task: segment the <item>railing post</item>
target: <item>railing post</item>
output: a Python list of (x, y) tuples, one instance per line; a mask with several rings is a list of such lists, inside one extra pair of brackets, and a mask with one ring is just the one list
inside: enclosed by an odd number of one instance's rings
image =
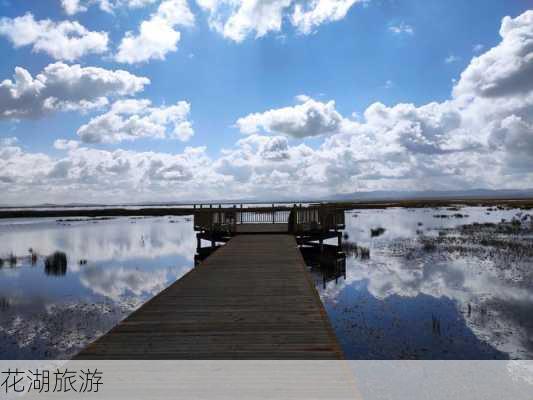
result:
[(213, 217), (214, 215), (212, 211), (212, 204), (210, 204), (209, 207), (210, 211), (209, 212), (210, 228), (211, 233), (213, 230)]
[(275, 211), (274, 204), (272, 204), (272, 223), (275, 224)]

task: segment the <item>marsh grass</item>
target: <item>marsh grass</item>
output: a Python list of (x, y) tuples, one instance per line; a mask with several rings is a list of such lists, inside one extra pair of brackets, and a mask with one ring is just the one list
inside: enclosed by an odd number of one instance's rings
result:
[(12, 252), (8, 257), (7, 261), (10, 266), (11, 267), (15, 267), (17, 263), (17, 258)]
[(440, 319), (432, 314), (432, 330), (433, 334), (440, 336), (441, 334), (441, 323)]
[(359, 246), (354, 242), (347, 241), (343, 242), (341, 247), (343, 252), (348, 256), (359, 258), (362, 260), (369, 259), (370, 257), (370, 249), (366, 247), (360, 246)]
[(370, 233), (371, 237), (378, 237), (382, 235), (386, 232), (386, 229), (382, 227), (378, 227), (376, 228), (372, 228), (370, 229)]
[(45, 272), (47, 275), (60, 276), (65, 275), (67, 270), (67, 255), (63, 252), (57, 251), (45, 259)]
[(437, 246), (434, 240), (433, 240), (429, 238), (420, 238), (420, 239), (422, 243), (422, 249), (426, 252), (433, 252), (437, 250)]

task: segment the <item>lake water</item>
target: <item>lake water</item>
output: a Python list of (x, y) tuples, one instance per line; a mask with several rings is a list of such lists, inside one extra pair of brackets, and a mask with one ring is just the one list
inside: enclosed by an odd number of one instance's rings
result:
[[(13, 267), (6, 260), (0, 272), (0, 359), (30, 358), (69, 358), (90, 341), (104, 333), (139, 306), (187, 272), (193, 266), (196, 242), (190, 217), (174, 217), (170, 218), (119, 218), (107, 220), (97, 220), (62, 222), (54, 220), (0, 220), (0, 256), (7, 257), (11, 252), (20, 258)], [(48, 255), (58, 250), (67, 253), (68, 266), (65, 275), (57, 274), (44, 268), (44, 257), (40, 257), (33, 266), (29, 254), (30, 248), (39, 254)], [(80, 265), (80, 260), (87, 260), (86, 264)]]
[[(346, 241), (369, 249), (370, 258), (347, 255), (345, 276), (324, 280), (314, 271), (318, 289), (346, 357), (357, 359), (388, 359), (395, 358), (451, 359), (533, 358), (533, 318), (532, 259), (522, 251), (519, 258), (510, 258), (505, 249), (491, 254), (490, 241), (485, 249), (457, 228), (477, 222), (496, 223), (525, 215), (518, 210), (488, 210), (484, 208), (465, 207), (460, 210), (407, 209), (363, 210), (346, 213)], [(109, 329), (143, 303), (187, 272), (194, 264), (196, 241), (191, 217), (166, 217), (162, 218), (125, 218), (59, 221), (51, 219), (0, 220), (0, 255), (4, 260), (0, 273), (0, 359), (37, 358), (68, 358)], [(68, 262), (66, 270), (45, 269), (44, 257), (56, 251), (66, 252)], [(510, 236), (511, 240), (532, 243), (533, 238), (521, 232), (520, 237)], [(447, 240), (436, 247), (424, 245), (428, 240), (442, 238)], [(10, 253), (16, 255), (16, 261), (8, 261)], [(32, 261), (30, 250), (40, 256)], [(382, 227), (385, 231), (370, 231)]]
[[(473, 238), (454, 228), (475, 223), (501, 223), (502, 219), (525, 218), (528, 214), (517, 210), (489, 210), (479, 207), (465, 207), (459, 210), (410, 209), (362, 210), (346, 214), (346, 231), (350, 240), (370, 249), (370, 258), (365, 260), (354, 257), (347, 258), (346, 281), (330, 282), (325, 289), (319, 288), (324, 303), (347, 358), (360, 359), (470, 359), (533, 358), (533, 257), (520, 253), (518, 259), (509, 248), (496, 249), (478, 244), (483, 242), (476, 232)], [(514, 244), (520, 241), (533, 250), (533, 238), (529, 229), (524, 235), (495, 235), (500, 239)], [(439, 231), (452, 245), (443, 245), (426, 252), (419, 243), (421, 237), (428, 241), (439, 237)], [(372, 237), (371, 229), (381, 227), (386, 229), (382, 235)], [(526, 223), (531, 226), (530, 216)]]

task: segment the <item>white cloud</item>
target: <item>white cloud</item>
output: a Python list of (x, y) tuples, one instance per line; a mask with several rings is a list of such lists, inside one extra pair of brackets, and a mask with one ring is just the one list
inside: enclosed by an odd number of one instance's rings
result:
[(239, 119), (236, 124), (243, 134), (252, 134), (262, 132), (284, 135), (297, 138), (302, 138), (312, 136), (319, 136), (338, 132), (343, 121), (342, 117), (335, 109), (335, 102), (331, 101), (327, 103), (323, 103), (306, 97), (298, 96), (298, 100), (303, 100), (304, 102), (293, 107), (288, 107), (270, 110), (263, 113), (255, 113)]
[(482, 44), (477, 44), (473, 46), (473, 52), (478, 53), (479, 53), (484, 50), (485, 46)]
[(5, 138), (0, 138), (0, 146), (13, 146), (17, 144), (18, 142), (18, 138), (16, 137), (3, 137)]
[(34, 202), (34, 197), (24, 197), (25, 194), (39, 195), (40, 200), (73, 201), (77, 199), (88, 201), (127, 201), (134, 197), (147, 201), (154, 198), (179, 199), (210, 197), (221, 191), (225, 184), (225, 177), (215, 173), (212, 167), (212, 160), (205, 154), (205, 148), (196, 148), (188, 147), (182, 152), (177, 154), (118, 150), (108, 151), (70, 145), (65, 148), (66, 153), (63, 157), (55, 158), (45, 154), (24, 152), (20, 147), (0, 147), (0, 185), (3, 203), (13, 202), (18, 204)]
[(302, 33), (307, 34), (311, 33), (313, 29), (327, 22), (337, 21), (343, 19), (354, 4), (361, 0), (311, 0), (313, 1), (296, 4), (294, 10), (292, 17), (292, 24)]
[(362, 0), (312, 0), (308, 1), (292, 0), (271, 0), (267, 1), (257, 0), (196, 0), (197, 4), (205, 11), (209, 13), (209, 26), (223, 36), (236, 42), (241, 42), (252, 34), (257, 38), (262, 37), (271, 32), (280, 32), (285, 18), (301, 33), (309, 34), (317, 27), (322, 24), (343, 19), (353, 5)]
[(78, 129), (77, 133), (83, 142), (90, 143), (115, 143), (126, 140), (135, 140), (148, 137), (161, 139), (170, 137), (185, 141), (189, 140), (194, 134), (191, 122), (187, 120), (190, 110), (190, 104), (183, 101), (167, 107), (152, 107), (150, 100), (120, 100), (113, 104), (110, 111), (94, 118)]
[(71, 150), (75, 149), (79, 147), (79, 142), (74, 140), (56, 139), (58, 140), (55, 140), (53, 145), (55, 149), (60, 150)]
[[(306, 95), (298, 95), (296, 105), (248, 115), (238, 120), (236, 125), (246, 136), (215, 158), (208, 157), (205, 148), (187, 148), (183, 153), (171, 154), (117, 150), (109, 151), (91, 149), (75, 143), (58, 142), (55, 147), (64, 149), (66, 156), (59, 158), (24, 151), (14, 143), (0, 148), (0, 185), (4, 202), (35, 198), (36, 193), (42, 201), (106, 201), (167, 199), (170, 192), (175, 199), (198, 199), (264, 197), (286, 198), (322, 196), (368, 190), (440, 190), (478, 187), (519, 188), (533, 187), (533, 87), (527, 78), (533, 66), (532, 48), (533, 24), (529, 23), (532, 11), (513, 19), (507, 18), (503, 21), (501, 43), (472, 60), (456, 84), (449, 100), (422, 105), (406, 104), (386, 105), (379, 102), (371, 105), (355, 120), (344, 116), (337, 110), (333, 101), (318, 101)], [(129, 133), (125, 127), (138, 128), (137, 122), (146, 119), (146, 128), (130, 132), (157, 137), (162, 131), (148, 124), (163, 125), (163, 115), (154, 123), (154, 114), (166, 115), (166, 107), (155, 107), (144, 99), (115, 102), (109, 113), (118, 118), (120, 129), (94, 129), (102, 141)], [(0, 85), (0, 110), (6, 110), (5, 101), (26, 92), (41, 93), (44, 79), (22, 79), (16, 84), (10, 80)], [(325, 138), (320, 145), (312, 147), (301, 141), (321, 134)], [(174, 121), (165, 127), (164, 136), (172, 135), (176, 125)], [(187, 122), (187, 113), (182, 112), (182, 122)], [(134, 115), (135, 123), (128, 123)]]
[(529, 10), (516, 18), (504, 17), (500, 31), (502, 41), (498, 45), (472, 60), (470, 64), (462, 74), (459, 82), (453, 93), (457, 96), (466, 94), (484, 97), (493, 97), (530, 92), (533, 88), (533, 38), (533, 11)]
[(261, 37), (272, 31), (278, 33), (281, 29), (284, 10), (290, 6), (293, 0), (271, 0), (266, 2), (259, 0), (196, 0), (199, 6), (209, 13), (209, 23), (211, 28), (222, 34), (225, 37), (238, 42), (243, 41), (249, 34), (254, 33), (256, 37)]
[(73, 15), (77, 13), (86, 11), (87, 7), (82, 1), (78, 0), (61, 0), (61, 4), (66, 14), (71, 15)]
[(159, 6), (157, 11), (151, 15), (149, 19), (141, 23), (138, 35), (128, 31), (121, 42), (117, 53), (115, 57), (116, 61), (131, 64), (145, 62), (153, 59), (164, 60), (167, 53), (176, 51), (178, 42), (180, 41), (181, 33), (174, 28), (178, 26), (189, 27), (194, 25), (195, 18), (190, 9), (186, 0), (164, 0)]
[(16, 67), (13, 80), (5, 80), (0, 83), (0, 118), (10, 118), (37, 117), (45, 113), (57, 110), (84, 110), (101, 107), (108, 103), (108, 97), (126, 96), (135, 94), (143, 90), (145, 85), (150, 83), (149, 79), (133, 75), (128, 72), (121, 70), (112, 71), (96, 67), (82, 67), (78, 65), (69, 65), (59, 62), (46, 66), (43, 71), (34, 77), (22, 67)]
[(155, 3), (159, 0), (60, 0), (64, 10), (67, 15), (73, 15), (78, 13), (87, 11), (90, 6), (94, 5), (98, 5), (101, 10), (107, 12), (112, 13), (116, 9), (121, 7), (136, 8), (141, 8)]
[(405, 23), (406, 22), (401, 22), (401, 23), (397, 25), (393, 25), (389, 26), (388, 30), (394, 34), (399, 35), (405, 34), (408, 35), (412, 35), (414, 34), (414, 30), (413, 26), (410, 25)]
[[(527, 79), (533, 66), (532, 48), (533, 24), (529, 24), (532, 12), (528, 12), (514, 19), (504, 18), (502, 30), (503, 41), (493, 49), (473, 59), (455, 86), (450, 100), (418, 106), (411, 104), (398, 104), (390, 107), (377, 102), (368, 107), (363, 118), (353, 120), (345, 117), (336, 110), (333, 102), (320, 102), (304, 95), (297, 96), (299, 105), (250, 114), (238, 120), (237, 125), (242, 132), (251, 135), (249, 139), (239, 141), (236, 148), (226, 150), (218, 163), (218, 171), (237, 180), (250, 193), (276, 191), (272, 176), (287, 174), (283, 181), (296, 193), (331, 193), (381, 189), (451, 189), (479, 187), (510, 188), (533, 186), (533, 87)], [(265, 157), (268, 137), (257, 136), (258, 133), (302, 139), (320, 134), (327, 136), (320, 147), (299, 153), (288, 142), (275, 139), (272, 156)]]
[(57, 60), (73, 61), (82, 57), (87, 54), (100, 54), (106, 52), (108, 48), (108, 34), (105, 32), (98, 32), (90, 31), (76, 21), (70, 21), (54, 22), (48, 19), (36, 21), (30, 12), (21, 17), (17, 17), (13, 19), (5, 17), (0, 20), (0, 35), (6, 36), (13, 44), (17, 48), (31, 45), (34, 52), (42, 52)]
[(449, 56), (444, 59), (446, 60), (444, 60), (446, 64), (452, 64), (457, 62), (460, 61), (460, 57), (456, 56), (457, 55), (450, 54)]

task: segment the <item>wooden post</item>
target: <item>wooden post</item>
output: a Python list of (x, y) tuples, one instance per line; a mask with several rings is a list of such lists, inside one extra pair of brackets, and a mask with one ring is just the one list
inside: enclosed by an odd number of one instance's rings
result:
[(273, 203), (272, 206), (272, 223), (275, 224), (275, 208)]
[(213, 232), (213, 213), (211, 212), (212, 210), (212, 204), (209, 205), (210, 210), (209, 215), (210, 227), (210, 231)]

